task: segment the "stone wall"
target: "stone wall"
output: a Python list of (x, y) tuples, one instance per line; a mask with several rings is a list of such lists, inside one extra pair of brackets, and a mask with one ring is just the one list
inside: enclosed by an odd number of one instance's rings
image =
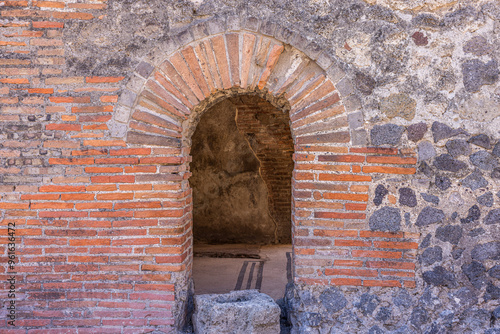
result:
[[(371, 143), (375, 145), (398, 144), (413, 147), (418, 158), (417, 174), (405, 177), (391, 175), (374, 180), (371, 190), (369, 205), (369, 223), (371, 230), (391, 231), (379, 237), (386, 242), (391, 242), (400, 231), (410, 231), (422, 235), (411, 256), (415, 261), (416, 268), (415, 273), (400, 273), (393, 271), (402, 263), (392, 260), (398, 257), (394, 252), (385, 254), (386, 260), (382, 265), (359, 261), (347, 264), (350, 268), (366, 267), (383, 271), (389, 276), (411, 275), (416, 277), (416, 289), (390, 289), (376, 290), (326, 287), (298, 285), (289, 289), (287, 295), (289, 309), (294, 310), (289, 316), (295, 328), (308, 328), (311, 333), (329, 333), (330, 328), (351, 332), (386, 333), (496, 333), (500, 331), (497, 320), (500, 315), (499, 249), (500, 195), (498, 182), (500, 141), (483, 134), (472, 135), (463, 129), (452, 128), (440, 122), (436, 121), (428, 125), (424, 122), (412, 124), (405, 128), (392, 124), (373, 127), (370, 132)], [(359, 245), (361, 249), (372, 245)]]
[[(500, 101), (499, 74), (500, 5), (498, 1), (434, 0), (390, 1), (386, 0), (278, 1), (175, 0), (15, 1), (0, 1), (0, 210), (2, 230), (0, 252), (7, 259), (8, 224), (15, 225), (16, 327), (10, 327), (3, 307), (0, 330), (16, 333), (61, 331), (84, 333), (96, 330), (122, 333), (140, 331), (174, 332), (185, 326), (191, 298), (192, 232), (192, 198), (189, 184), (191, 138), (202, 115), (212, 106), (231, 97), (257, 96), (288, 116), (292, 135), (294, 169), (291, 180), (294, 281), (288, 292), (289, 315), (295, 332), (444, 333), (499, 333), (499, 177)], [(0, 273), (5, 286), (12, 269), (5, 265)], [(2, 306), (11, 301), (3, 290)]]

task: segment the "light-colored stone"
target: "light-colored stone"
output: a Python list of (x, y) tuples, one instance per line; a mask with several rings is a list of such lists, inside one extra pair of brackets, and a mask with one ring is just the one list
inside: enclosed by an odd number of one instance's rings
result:
[(227, 334), (231, 333), (246, 334), (276, 334), (280, 333), (280, 307), (266, 294), (260, 293), (256, 290), (242, 290), (240, 291), (234, 291), (227, 294), (218, 294), (198, 295), (194, 297), (195, 309), (193, 316), (193, 324), (195, 334)]

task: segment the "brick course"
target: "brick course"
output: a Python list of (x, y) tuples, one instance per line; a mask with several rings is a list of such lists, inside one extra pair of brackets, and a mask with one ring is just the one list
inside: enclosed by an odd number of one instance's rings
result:
[[(254, 95), (268, 100), (277, 120), (290, 120), (292, 137), (273, 143), (273, 149), (294, 157), (294, 171), (270, 181), (291, 178), (291, 183), (278, 183), (273, 191), (283, 195), (272, 203), (278, 207), (292, 196), (292, 241), (294, 245), (294, 278), (296, 283), (345, 286), (414, 286), (414, 259), (417, 235), (368, 231), (366, 212), (370, 182), (376, 173), (415, 174), (417, 161), (395, 148), (351, 147), (345, 107), (333, 81), (313, 61), (302, 54), (301, 64), (285, 78), (282, 67), (289, 61), (291, 47), (273, 38), (248, 31), (217, 34), (184, 46), (154, 67), (143, 88), (129, 104), (122, 83), (131, 73), (120, 73), (115, 76), (65, 75), (64, 32), (65, 21), (94, 20), (105, 12), (106, 3), (71, 3), (51, 1), (5, 1), (1, 17), (12, 21), (0, 43), (7, 57), (0, 62), (1, 122), (7, 134), (1, 133), (0, 159), (2, 227), (15, 220), (19, 248), (17, 268), (20, 291), (27, 305), (19, 305), (20, 325), (47, 331), (85, 332), (84, 327), (98, 327), (101, 331), (117, 332), (147, 328), (167, 330), (182, 324), (185, 291), (189, 292), (192, 258), (191, 192), (189, 186), (189, 138), (200, 112), (223, 97)], [(253, 110), (240, 104), (240, 128), (252, 127)], [(126, 124), (126, 138), (112, 138), (110, 124)], [(118, 107), (133, 110), (124, 122), (117, 122)], [(263, 175), (277, 166), (271, 162), (262, 166)], [(28, 54), (18, 60), (16, 52)], [(274, 137), (283, 136), (278, 127)], [(7, 328), (3, 318), (0, 327)], [(264, 107), (258, 112), (271, 112)]]

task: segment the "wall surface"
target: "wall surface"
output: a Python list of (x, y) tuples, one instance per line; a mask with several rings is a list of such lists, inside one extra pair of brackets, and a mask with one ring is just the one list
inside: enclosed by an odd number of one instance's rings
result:
[(185, 327), (191, 303), (192, 223), (193, 206), (190, 186), (191, 138), (201, 117), (212, 106), (231, 97), (258, 96), (288, 117), (293, 143), (291, 228), (294, 251), (294, 283), (288, 287), (286, 302), (293, 333), (500, 333), (500, 95), (499, 74), (500, 48), (500, 2), (485, 0), (333, 0), (329, 1), (137, 0), (33, 1), (0, 1), (0, 145), (1, 291), (0, 333), (93, 333), (175, 332)]
[(260, 175), (259, 171), (261, 164), (242, 133), (237, 129), (236, 118), (237, 110), (233, 104), (226, 100), (213, 107), (203, 115), (192, 138), (193, 143), (191, 153), (194, 159), (190, 165), (193, 175), (190, 179), (190, 184), (193, 190), (193, 234), (194, 242), (200, 242), (216, 244), (227, 243), (260, 243), (265, 244), (274, 242), (276, 226), (269, 213), (268, 194), (266, 184)]

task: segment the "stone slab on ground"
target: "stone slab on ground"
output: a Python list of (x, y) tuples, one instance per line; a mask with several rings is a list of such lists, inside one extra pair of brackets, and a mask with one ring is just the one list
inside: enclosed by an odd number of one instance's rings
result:
[(195, 309), (193, 316), (193, 324), (195, 334), (223, 334), (227, 333), (240, 334), (276, 334), (280, 333), (280, 316), (281, 310), (271, 297), (256, 290), (242, 290), (240, 291), (235, 291), (225, 294), (218, 294), (196, 295), (194, 299)]

